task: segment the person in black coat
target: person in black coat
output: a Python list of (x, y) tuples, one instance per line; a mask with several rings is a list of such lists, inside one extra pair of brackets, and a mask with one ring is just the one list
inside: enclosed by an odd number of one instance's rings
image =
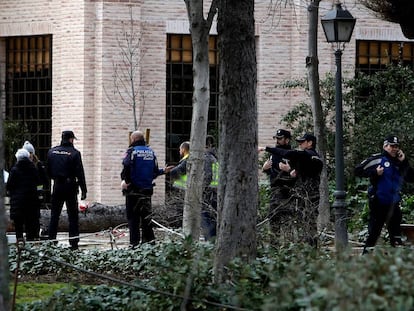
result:
[(28, 151), (30, 155), (30, 159), (34, 164), (39, 174), (40, 182), (37, 186), (38, 195), (40, 200), (41, 206), (50, 203), (50, 181), (47, 175), (47, 171), (46, 166), (42, 161), (40, 161), (35, 152), (35, 148), (29, 141), (25, 141), (22, 148)]
[(80, 187), (81, 193), (81, 200), (86, 199), (87, 194), (87, 190), (84, 171), (81, 154), (77, 149), (75, 149), (73, 143), (76, 138), (72, 131), (63, 131), (60, 145), (54, 147), (49, 150), (47, 158), (47, 170), (49, 177), (54, 180), (51, 202), (51, 216), (48, 231), (50, 240), (55, 240), (57, 235), (58, 226), (60, 215), (65, 202), (69, 221), (69, 241), (72, 250), (78, 249), (79, 237), (79, 225), (78, 193)]
[[(288, 160), (282, 156), (276, 153), (269, 153), (271, 154), (269, 158), (264, 164), (262, 168), (263, 172), (267, 174), (269, 177), (271, 193), (269, 213), (268, 215), (270, 227), (275, 237), (282, 235), (286, 232), (285, 227), (291, 225), (290, 221), (292, 212), (289, 203), (291, 196), (291, 189), (295, 182), (295, 177), (290, 176), (289, 172), (282, 171), (280, 168), (280, 163), (286, 163)], [(291, 132), (283, 129), (278, 129), (273, 137), (276, 143), (275, 147), (286, 150), (291, 150), (290, 140), (291, 138)]]
[(280, 162), (279, 167), (281, 170), (290, 174), (291, 176), (296, 178), (295, 183), (291, 189), (291, 210), (295, 212), (295, 222), (293, 226), (299, 226), (298, 234), (300, 241), (305, 242), (313, 246), (317, 246), (318, 235), (317, 228), (317, 223), (319, 200), (319, 191), (320, 175), (324, 164), (316, 151), (316, 137), (310, 133), (306, 133), (302, 136), (295, 139), (298, 144), (298, 149), (294, 150), (290, 150), (274, 147), (259, 147), (259, 151), (266, 151), (280, 156), (288, 160), (286, 163)]
[(16, 233), (16, 239), (19, 241), (24, 241), (24, 232), (26, 232), (26, 240), (29, 241), (37, 240), (39, 237), (39, 230), (40, 226), (39, 222), (40, 214), (40, 203), (37, 191), (37, 186), (40, 182), (38, 172), (32, 161), (30, 159), (30, 155), (28, 151), (24, 149), (19, 149), (15, 154), (17, 161), (10, 171), (9, 177), (6, 185), (6, 189), (10, 196), (10, 217), (14, 224)]

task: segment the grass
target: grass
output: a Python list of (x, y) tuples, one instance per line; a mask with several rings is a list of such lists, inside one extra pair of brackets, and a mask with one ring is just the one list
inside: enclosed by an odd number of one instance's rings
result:
[[(71, 284), (63, 283), (43, 283), (27, 282), (22, 283), (18, 283), (16, 293), (16, 304), (22, 304), (32, 302), (38, 300), (42, 300), (49, 297), (53, 295), (55, 291), (65, 288), (71, 289), (72, 285)], [(13, 295), (14, 289), (14, 283), (10, 285), (10, 294)]]

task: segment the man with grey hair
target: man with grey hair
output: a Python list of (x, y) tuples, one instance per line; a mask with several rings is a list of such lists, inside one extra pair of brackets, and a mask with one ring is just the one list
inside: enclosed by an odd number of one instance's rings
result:
[[(151, 199), (154, 185), (153, 181), (157, 176), (167, 173), (171, 168), (159, 169), (157, 159), (153, 150), (149, 147), (146, 144), (143, 132), (139, 131), (134, 131), (130, 137), (131, 143), (124, 156), (123, 163), (123, 169), (121, 173), (121, 188), (126, 197), (126, 213), (130, 235), (130, 247), (134, 248), (138, 246), (140, 242), (144, 243), (153, 241), (155, 237), (152, 227), (151, 221), (152, 207)], [(142, 237), (140, 233), (140, 226), (142, 230)]]

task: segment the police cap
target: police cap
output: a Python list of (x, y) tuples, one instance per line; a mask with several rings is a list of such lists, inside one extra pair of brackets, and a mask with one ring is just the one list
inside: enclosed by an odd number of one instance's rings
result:
[(75, 136), (73, 131), (67, 130), (68, 131), (63, 131), (62, 134), (62, 140), (68, 140), (72, 138), (74, 139), (78, 139)]
[(306, 141), (312, 141), (315, 146), (316, 142), (316, 137), (312, 134), (308, 133), (305, 133), (303, 136), (299, 137), (296, 138), (296, 141), (300, 143)]
[(291, 134), (290, 131), (289, 131), (282, 129), (278, 129), (273, 137), (274, 138), (289, 138), (289, 139), (291, 138)]

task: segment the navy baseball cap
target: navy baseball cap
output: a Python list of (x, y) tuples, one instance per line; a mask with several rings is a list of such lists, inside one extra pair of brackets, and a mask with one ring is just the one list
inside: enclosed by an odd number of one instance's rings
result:
[(316, 141), (316, 137), (312, 134), (309, 133), (305, 133), (303, 136), (295, 138), (297, 142), (312, 141), (315, 145)]
[(383, 144), (386, 145), (399, 145), (400, 143), (400, 142), (397, 136), (393, 135), (390, 135), (386, 137)]
[(274, 138), (291, 138), (291, 134), (290, 131), (289, 131), (282, 129), (278, 129), (273, 137)]
[(68, 131), (63, 131), (62, 134), (62, 140), (67, 140), (71, 138), (76, 139), (78, 139), (75, 136), (73, 131), (67, 130)]

